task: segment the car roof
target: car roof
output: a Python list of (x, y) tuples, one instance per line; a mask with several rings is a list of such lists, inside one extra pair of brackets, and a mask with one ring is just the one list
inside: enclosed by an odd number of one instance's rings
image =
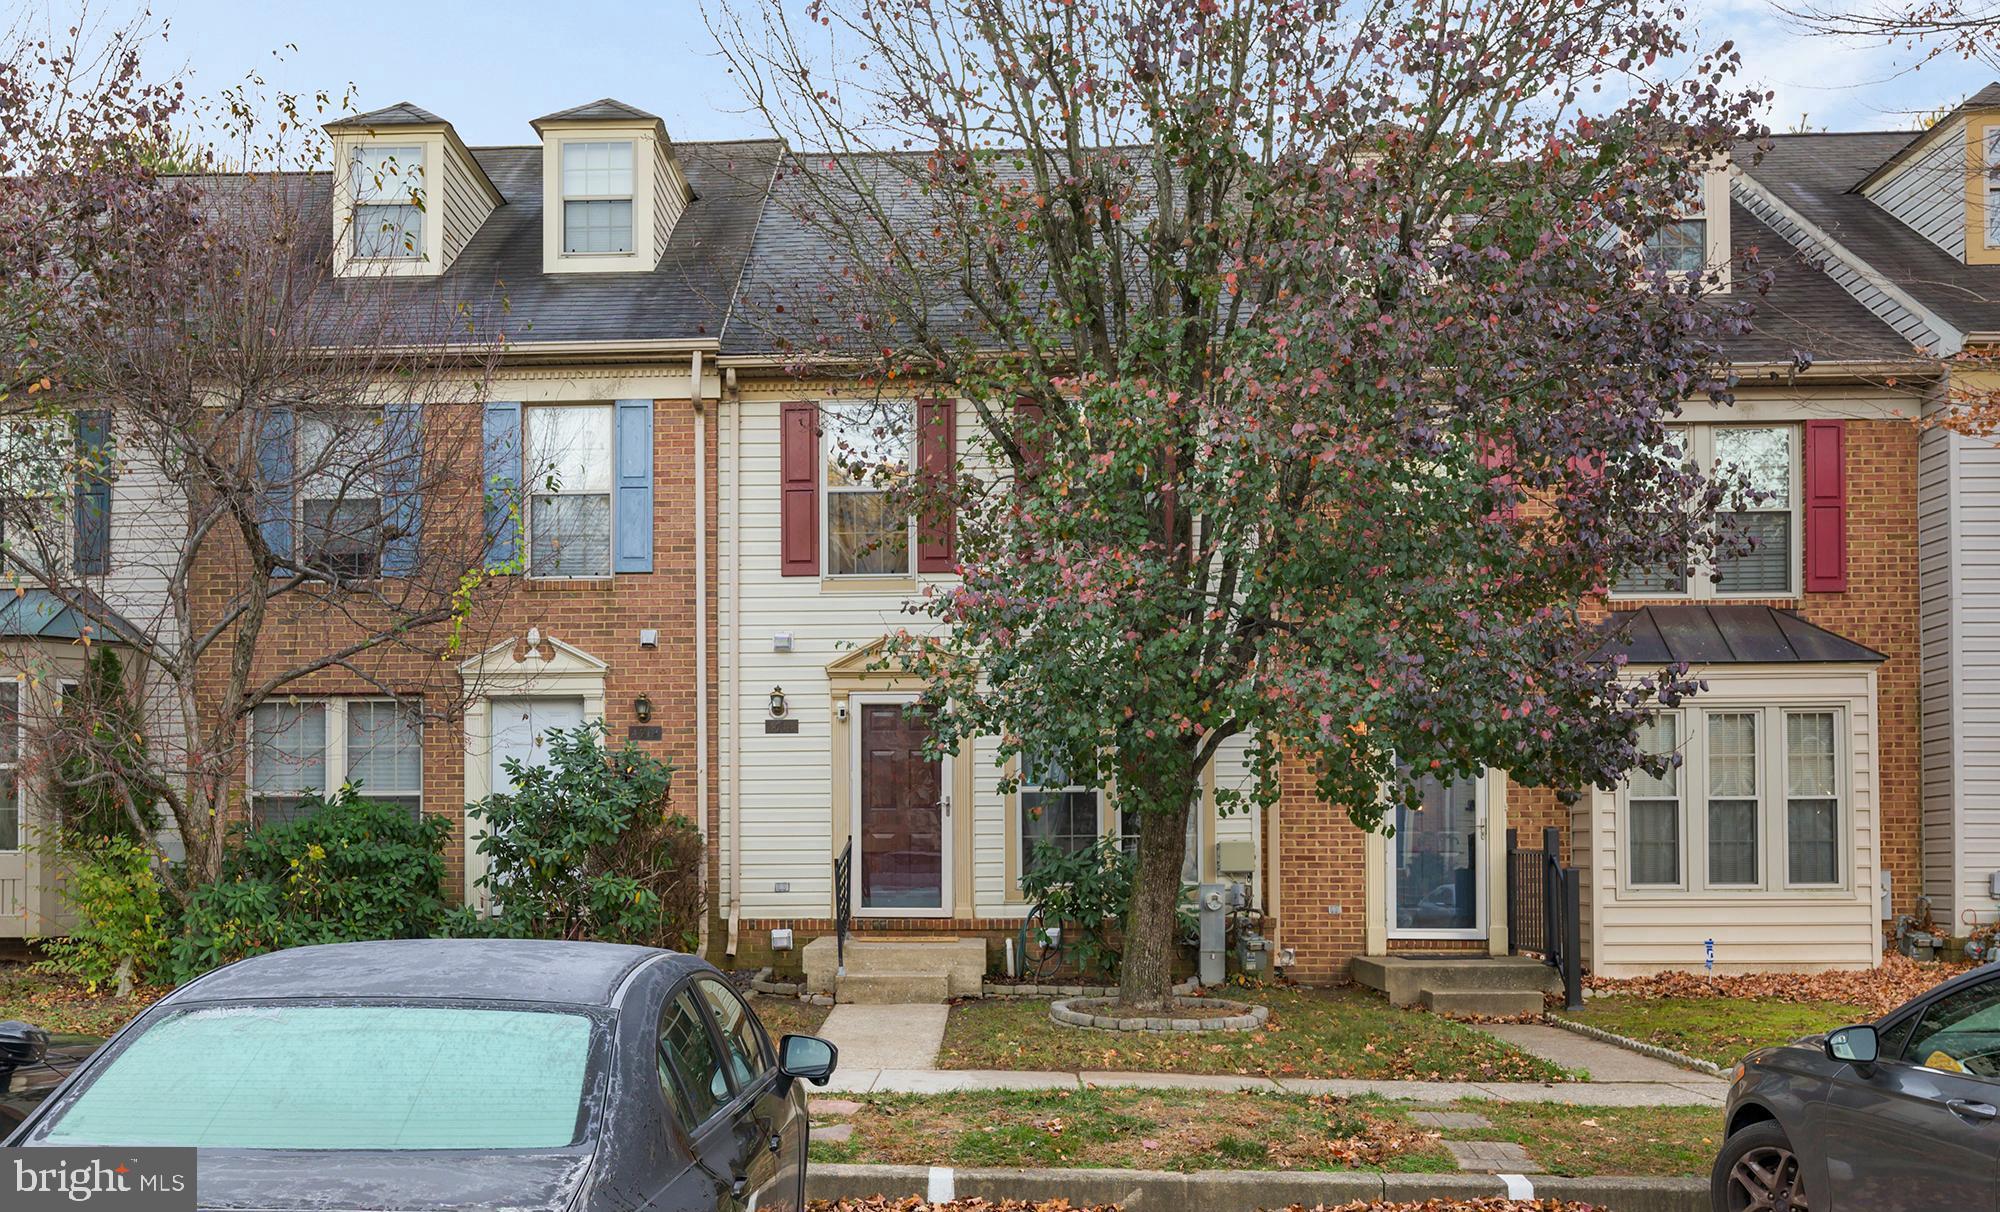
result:
[(402, 997), (417, 999), (467, 999), (611, 1006), (627, 975), (648, 960), (665, 959), (678, 970), (705, 967), (697, 958), (656, 948), (600, 943), (539, 940), (420, 939), (346, 943), (295, 948), (249, 958), (212, 971), (169, 997), (175, 1003), (267, 998)]

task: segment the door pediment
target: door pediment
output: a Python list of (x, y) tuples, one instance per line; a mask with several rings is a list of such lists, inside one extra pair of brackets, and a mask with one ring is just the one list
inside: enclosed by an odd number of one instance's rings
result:
[(461, 675), (467, 683), (494, 694), (575, 692), (592, 683), (601, 688), (609, 664), (552, 636), (539, 636), (539, 645), (525, 645), (521, 639), (507, 639), (459, 664)]
[(887, 655), (887, 637), (882, 637), (841, 655), (825, 667), (830, 688), (836, 698), (855, 693), (878, 692), (915, 692), (924, 689), (924, 680), (910, 672), (905, 661)]

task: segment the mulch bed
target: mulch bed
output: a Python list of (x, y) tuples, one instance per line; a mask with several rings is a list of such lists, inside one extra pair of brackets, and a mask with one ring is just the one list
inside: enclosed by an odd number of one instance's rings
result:
[(1713, 976), (1677, 971), (1632, 978), (1588, 978), (1588, 987), (1594, 991), (1640, 998), (1736, 998), (1794, 1003), (1835, 1002), (1858, 1006), (1876, 1014), (1885, 1013), (1938, 984), (1970, 969), (1969, 963), (1921, 962), (1893, 953), (1885, 956), (1880, 969), (1807, 973), (1779, 972)]

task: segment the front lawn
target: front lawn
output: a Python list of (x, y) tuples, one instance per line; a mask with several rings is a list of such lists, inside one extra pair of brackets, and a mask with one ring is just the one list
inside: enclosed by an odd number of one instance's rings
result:
[(1265, 1003), (1271, 1011), (1266, 1027), (1259, 1031), (1174, 1034), (1096, 1031), (1055, 1025), (1049, 1018), (1048, 1000), (986, 1000), (953, 1005), (937, 1065), (947, 1069), (1061, 1070), (1256, 1075), (1281, 1077), (1488, 1081), (1565, 1081), (1577, 1076), (1462, 1024), (1418, 1011), (1397, 1009), (1372, 992), (1353, 989), (1313, 990), (1270, 988), (1228, 992), (1228, 997)]
[(1459, 1102), (1449, 1109), (1485, 1116), (1492, 1127), (1438, 1130), (1417, 1126), (1406, 1102), (1251, 1092), (1105, 1089), (1074, 1091), (987, 1091), (929, 1095), (855, 1095), (861, 1109), (845, 1116), (815, 1111), (815, 1121), (849, 1124), (853, 1133), (846, 1141), (813, 1140), (812, 1162), (1045, 1168), (1131, 1168), (1185, 1172), (1203, 1170), (1368, 1170), (1394, 1172), (1457, 1172), (1440, 1139), (1513, 1141), (1553, 1175), (1670, 1177), (1706, 1174), (1721, 1140), (1719, 1107), (1586, 1107), (1533, 1103)]
[(140, 987), (128, 999), (117, 999), (105, 988), (93, 994), (81, 980), (43, 971), (28, 963), (15, 962), (0, 964), (0, 1020), (18, 1019), (39, 1026), (56, 1035), (107, 1036), (170, 991), (164, 987)]
[(1617, 995), (1589, 998), (1581, 1010), (1561, 1013), (1564, 1018), (1689, 1055), (1727, 1068), (1752, 1048), (1780, 1043), (1875, 1017), (1865, 1006), (1829, 1001), (1792, 1002), (1711, 997), (1647, 997)]
[(1181, 1171), (1225, 1169), (1452, 1171), (1455, 1167), (1432, 1133), (1417, 1129), (1402, 1110), (1375, 1101), (1246, 1092), (1095, 1090), (987, 1091), (933, 1095), (857, 1095), (863, 1109), (846, 1118), (854, 1134), (844, 1143), (813, 1141), (812, 1162), (1050, 1168), (1124, 1168)]
[(830, 1008), (811, 1004), (795, 997), (760, 994), (750, 994), (748, 1000), (765, 1027), (774, 1045), (786, 1035), (816, 1035), (830, 1012)]

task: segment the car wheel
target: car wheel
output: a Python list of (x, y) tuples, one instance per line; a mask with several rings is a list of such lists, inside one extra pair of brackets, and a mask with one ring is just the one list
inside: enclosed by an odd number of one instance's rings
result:
[(1711, 1197), (1713, 1212), (1806, 1212), (1810, 1206), (1802, 1183), (1801, 1164), (1782, 1128), (1774, 1121), (1764, 1121), (1744, 1127), (1727, 1139), (1715, 1163), (1711, 1180)]

